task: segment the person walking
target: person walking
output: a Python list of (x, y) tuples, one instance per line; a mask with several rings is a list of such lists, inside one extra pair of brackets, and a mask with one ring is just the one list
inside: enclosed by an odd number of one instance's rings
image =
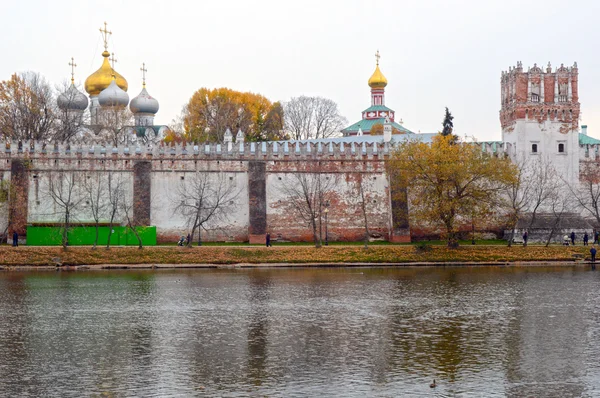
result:
[(594, 231), (594, 240), (593, 244), (599, 244), (598, 240), (600, 236), (600, 232), (596, 231)]
[(272, 246), (271, 243), (271, 238), (270, 233), (267, 232), (266, 237), (266, 247), (268, 247)]
[(528, 232), (526, 229), (523, 234), (523, 246), (525, 247), (527, 246), (528, 236)]
[(595, 247), (594, 248), (593, 244), (590, 250), (591, 258), (592, 268), (595, 269), (595, 259), (597, 251)]
[(573, 245), (575, 245), (575, 234), (573, 230), (570, 235), (571, 243)]
[(15, 230), (15, 232), (13, 232), (13, 241), (12, 246), (14, 247), (18, 247), (18, 234)]
[(188, 246), (190, 242), (191, 238), (191, 236), (188, 232), (186, 239), (186, 246)]
[(587, 247), (589, 238), (587, 233), (587, 232), (585, 232), (583, 238), (583, 243), (585, 247), (586, 245)]

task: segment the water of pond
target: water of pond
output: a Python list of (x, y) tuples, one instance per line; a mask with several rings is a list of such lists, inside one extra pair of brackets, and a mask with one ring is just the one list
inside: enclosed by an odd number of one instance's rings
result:
[[(537, 267), (533, 268), (455, 267), (447, 268), (303, 269), (275, 269), (156, 271), (20, 272), (0, 273), (0, 396), (240, 396), (333, 396), (352, 397), (375, 396), (542, 396), (575, 397), (600, 395), (600, 272), (582, 268)], [(437, 388), (428, 386), (435, 377)]]

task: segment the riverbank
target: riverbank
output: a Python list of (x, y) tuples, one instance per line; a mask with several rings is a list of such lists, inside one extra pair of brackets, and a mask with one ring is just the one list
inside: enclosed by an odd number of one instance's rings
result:
[(90, 247), (72, 247), (65, 251), (58, 247), (18, 247), (0, 246), (0, 267), (7, 268), (23, 266), (45, 267), (88, 266), (92, 268), (191, 267), (232, 266), (289, 266), (294, 264), (308, 266), (426, 265), (446, 265), (454, 263), (463, 263), (485, 265), (498, 265), (516, 263), (554, 262), (559, 263), (580, 263), (589, 257), (589, 247), (579, 246), (555, 246), (547, 247), (540, 246), (516, 247), (496, 246), (464, 246), (454, 249), (438, 246), (401, 245), (397, 246), (371, 246), (368, 250), (355, 246), (331, 246), (318, 249), (311, 247), (283, 246), (267, 248), (263, 247), (235, 247), (219, 246), (186, 248), (178, 247), (146, 247), (141, 250), (131, 247), (114, 247), (109, 250), (102, 248), (94, 250)]

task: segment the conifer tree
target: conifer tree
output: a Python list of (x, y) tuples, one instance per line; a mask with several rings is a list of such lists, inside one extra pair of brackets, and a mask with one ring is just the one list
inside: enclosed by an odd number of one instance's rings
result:
[(443, 127), (443, 129), (441, 133), (442, 136), (447, 136), (452, 135), (453, 129), (453, 123), (452, 121), (454, 117), (453, 117), (448, 108), (449, 107), (445, 107), (445, 114), (444, 119), (442, 123)]

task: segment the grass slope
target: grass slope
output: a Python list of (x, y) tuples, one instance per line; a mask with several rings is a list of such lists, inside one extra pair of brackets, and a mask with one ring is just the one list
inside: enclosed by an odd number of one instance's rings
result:
[(115, 247), (108, 250), (101, 248), (93, 250), (89, 247), (72, 247), (65, 251), (58, 247), (20, 247), (0, 246), (0, 265), (8, 266), (31, 265), (57, 265), (134, 264), (199, 264), (278, 263), (370, 263), (455, 262), (507, 262), (530, 261), (571, 261), (589, 257), (589, 247), (577, 246), (550, 246), (509, 247), (496, 245), (484, 246), (462, 246), (457, 249), (449, 249), (443, 246), (430, 246), (423, 250), (411, 245), (384, 245), (371, 247), (367, 250), (357, 246), (331, 246), (318, 249), (305, 246), (249, 247), (211, 246), (189, 248), (175, 247), (149, 247), (141, 250), (131, 247)]

